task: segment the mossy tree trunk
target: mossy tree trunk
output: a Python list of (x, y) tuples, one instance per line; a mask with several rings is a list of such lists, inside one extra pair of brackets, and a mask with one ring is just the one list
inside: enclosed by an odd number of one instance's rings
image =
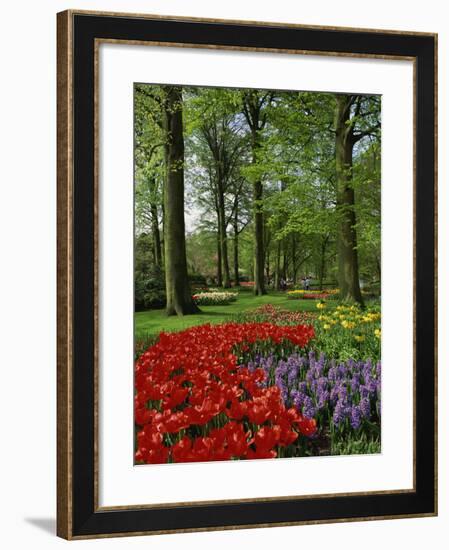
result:
[(164, 188), (164, 239), (166, 290), (167, 300), (166, 311), (167, 315), (183, 315), (195, 313), (199, 310), (192, 297), (187, 270), (185, 235), (184, 204), (184, 149), (183, 126), (182, 97), (182, 88), (174, 86), (165, 86), (164, 125), (166, 132), (165, 157), (166, 167), (166, 176)]
[(337, 206), (339, 216), (337, 236), (338, 264), (338, 279), (341, 298), (345, 300), (354, 301), (363, 304), (359, 281), (359, 271), (357, 243), (355, 203), (355, 195), (352, 178), (353, 160), (353, 148), (356, 141), (354, 137), (351, 121), (351, 110), (354, 100), (354, 96), (341, 94), (336, 95), (335, 123), (336, 139), (335, 143), (336, 151)]

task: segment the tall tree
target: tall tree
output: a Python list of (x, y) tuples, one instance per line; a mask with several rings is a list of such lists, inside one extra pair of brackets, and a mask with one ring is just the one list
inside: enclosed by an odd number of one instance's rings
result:
[(262, 132), (266, 125), (267, 121), (267, 111), (266, 107), (270, 105), (273, 99), (273, 92), (263, 92), (256, 90), (248, 90), (243, 93), (243, 99), (242, 110), (250, 130), (251, 140), (252, 164), (254, 168), (252, 179), (253, 192), (254, 232), (254, 294), (259, 295), (266, 294), (264, 275), (264, 257), (265, 253), (264, 242), (263, 188), (262, 179), (260, 171), (257, 167), (260, 162), (260, 158), (262, 146)]
[(146, 86), (136, 84), (134, 109), (135, 115), (135, 202), (136, 234), (146, 232), (152, 235), (151, 244), (154, 263), (158, 268), (162, 268), (162, 241), (160, 227), (162, 216), (163, 158), (163, 150), (164, 142), (161, 113), (159, 106), (160, 94), (156, 93), (150, 94)]
[[(233, 218), (233, 211), (236, 204), (235, 195), (236, 182), (240, 179), (239, 174), (246, 144), (246, 140), (241, 128), (242, 124), (235, 103), (236, 92), (224, 89), (218, 89), (212, 90), (192, 91), (192, 100), (190, 104), (189, 117), (191, 132), (189, 143), (191, 157), (201, 164), (202, 168), (196, 176), (197, 189), (203, 191), (206, 184), (206, 193), (212, 197), (217, 217), (217, 245), (217, 261), (222, 264), (217, 266), (217, 274), (218, 284), (226, 288), (231, 286), (230, 264), (228, 254), (228, 238), (227, 229)], [(206, 208), (210, 209), (211, 204), (205, 204)], [(231, 214), (227, 213), (231, 208)]]
[(234, 282), (235, 286), (240, 286), (239, 263), (239, 235), (244, 231), (250, 220), (250, 216), (248, 202), (245, 198), (246, 185), (246, 179), (242, 177), (238, 180), (234, 180), (231, 191), (232, 195), (232, 206), (230, 216), (231, 223), (233, 228), (233, 252), (234, 274)]
[(337, 212), (339, 216), (339, 225), (337, 235), (338, 259), (338, 275), (340, 292), (342, 299), (355, 301), (363, 305), (363, 301), (359, 281), (359, 266), (357, 240), (355, 197), (353, 177), (353, 155), (355, 145), (364, 137), (374, 133), (379, 127), (380, 123), (378, 117), (372, 125), (369, 120), (371, 113), (369, 108), (373, 102), (370, 98), (366, 99), (362, 96), (342, 94), (335, 94), (335, 143), (336, 165), (337, 195)]
[(166, 310), (167, 315), (183, 315), (195, 313), (199, 311), (192, 298), (187, 269), (185, 234), (184, 205), (184, 147), (183, 124), (183, 109), (182, 88), (175, 86), (164, 86), (163, 119), (166, 133), (165, 156), (166, 176), (164, 190), (164, 234), (166, 290), (167, 301)]

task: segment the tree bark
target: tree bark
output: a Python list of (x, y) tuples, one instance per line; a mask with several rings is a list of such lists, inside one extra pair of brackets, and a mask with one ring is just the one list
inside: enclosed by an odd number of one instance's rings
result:
[[(221, 287), (223, 283), (222, 268), (222, 253), (221, 242), (219, 224), (217, 220), (218, 226), (217, 229), (217, 287)], [(217, 215), (217, 219), (218, 219), (218, 213)]]
[(292, 273), (293, 285), (296, 285), (297, 281), (297, 249), (296, 251), (297, 245), (296, 236), (294, 233), (292, 236)]
[(185, 235), (184, 204), (184, 151), (182, 101), (182, 88), (171, 86), (165, 86), (164, 127), (166, 131), (165, 157), (166, 165), (166, 179), (164, 189), (164, 232), (166, 295), (167, 300), (166, 311), (167, 315), (183, 315), (195, 313), (199, 311), (192, 298), (187, 270)]
[(262, 295), (266, 294), (264, 278), (264, 222), (262, 206), (263, 191), (262, 182), (259, 180), (253, 183), (254, 216), (254, 235), (255, 239), (254, 256), (254, 278), (255, 282), (254, 291), (255, 295)]
[[(266, 294), (264, 275), (264, 257), (265, 253), (264, 244), (264, 225), (263, 206), (262, 202), (263, 198), (263, 185), (260, 177), (256, 177), (253, 181), (253, 205), (254, 237), (254, 291), (255, 295), (262, 295)], [(266, 122), (266, 117), (262, 113), (262, 108), (268, 96), (260, 97), (258, 92), (250, 91), (245, 96), (243, 104), (243, 113), (250, 128), (251, 134), (252, 164), (257, 166), (260, 147), (260, 133)]]
[(274, 286), (275, 290), (280, 290), (280, 268), (281, 246), (281, 241), (278, 241), (276, 247), (275, 265), (274, 272)]
[(270, 270), (270, 250), (268, 249), (266, 249), (265, 254), (265, 273), (266, 279), (268, 282), (269, 285), (271, 273)]
[(158, 215), (157, 206), (155, 203), (151, 203), (150, 207), (151, 211), (151, 221), (152, 233), (154, 248), (154, 259), (155, 263), (158, 267), (162, 267), (162, 257), (161, 240), (160, 236)]
[(285, 282), (287, 278), (288, 264), (288, 257), (286, 247), (287, 249), (287, 241), (285, 238), (282, 243), (282, 267), (281, 271), (282, 277)]
[(381, 263), (380, 259), (376, 254), (376, 267), (379, 281), (381, 281)]
[(238, 209), (236, 204), (234, 211), (233, 223), (234, 239), (234, 245), (233, 249), (234, 255), (234, 282), (235, 286), (240, 286), (239, 277), (239, 248), (238, 237), (239, 233), (238, 228)]
[(325, 275), (325, 256), (328, 242), (329, 238), (328, 236), (324, 237), (321, 243), (320, 252), (319, 276), (319, 290), (322, 291), (323, 289), (323, 282)]
[(231, 287), (230, 276), (229, 262), (228, 255), (227, 242), (226, 219), (224, 197), (224, 195), (221, 182), (218, 182), (218, 197), (219, 230), (221, 253), (221, 258), (223, 269), (223, 278), (222, 285), (225, 289)]
[(336, 95), (335, 127), (336, 131), (336, 168), (337, 190), (337, 210), (339, 214), (339, 224), (337, 234), (338, 266), (338, 275), (340, 294), (343, 300), (355, 301), (363, 305), (363, 301), (360, 288), (357, 243), (355, 204), (355, 193), (352, 185), (353, 147), (354, 143), (351, 122), (351, 113), (352, 97), (347, 95)]

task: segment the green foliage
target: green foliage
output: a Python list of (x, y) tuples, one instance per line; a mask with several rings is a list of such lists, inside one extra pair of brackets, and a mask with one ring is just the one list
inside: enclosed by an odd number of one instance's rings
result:
[(331, 438), (331, 443), (330, 454), (334, 456), (339, 455), (366, 454), (377, 454), (381, 452), (380, 428), (379, 425), (372, 423), (371, 428), (372, 433), (367, 435), (364, 431), (360, 434), (344, 434), (344, 436), (336, 437)]
[(134, 282), (135, 310), (140, 311), (150, 309), (159, 309), (165, 307), (166, 298), (165, 293), (165, 283), (164, 274), (161, 268), (154, 263), (151, 237), (145, 233), (136, 237), (135, 248), (134, 277)]
[(314, 348), (327, 356), (339, 361), (346, 361), (350, 359), (359, 360), (371, 358), (375, 362), (380, 360), (380, 306), (372, 305), (363, 310), (354, 305), (345, 305), (341, 304), (331, 311), (322, 308), (320, 315), (314, 322), (315, 330)]
[(152, 218), (151, 205), (156, 205), (156, 212), (162, 201), (162, 188), (165, 169), (164, 162), (164, 146), (166, 142), (166, 135), (163, 128), (161, 107), (162, 97), (162, 89), (156, 86), (135, 85), (134, 113), (135, 145), (134, 149), (135, 167), (135, 214), (136, 228), (140, 231), (149, 231)]
[(192, 272), (194, 273), (189, 273), (189, 280), (192, 286), (198, 286), (205, 287), (207, 284), (207, 280), (205, 276), (199, 272)]
[[(234, 237), (238, 239), (238, 271), (241, 278), (254, 281), (255, 236), (254, 223), (255, 207), (262, 207), (264, 221), (265, 283), (272, 289), (276, 278), (288, 279), (291, 286), (300, 284), (301, 277), (310, 276), (319, 287), (323, 279), (336, 279), (338, 268), (338, 227), (344, 212), (337, 202), (335, 123), (334, 119), (337, 96), (331, 93), (183, 87), (184, 155), (186, 222), (186, 240), (188, 272), (202, 275), (201, 285), (217, 280), (217, 265), (225, 248), (231, 280), (234, 274)], [(381, 179), (380, 96), (355, 96), (351, 98), (350, 128), (357, 140), (353, 150), (353, 167), (349, 185), (354, 188), (359, 273), (362, 284), (372, 290), (380, 282), (380, 183)], [(162, 241), (163, 216), (162, 199), (165, 174), (164, 148), (168, 140), (162, 122), (164, 86), (135, 85), (135, 190), (136, 234), (151, 234), (149, 246), (154, 248), (155, 226), (159, 230)], [(138, 295), (147, 294), (147, 303), (157, 303), (157, 296), (149, 297), (155, 287), (148, 287), (147, 281), (154, 278), (147, 265), (146, 275), (136, 279), (136, 287), (144, 289)], [(255, 201), (253, 197), (253, 183), (260, 180), (263, 187), (263, 199)], [(218, 253), (218, 242), (222, 244), (227, 245)], [(220, 229), (220, 215), (225, 229)]]

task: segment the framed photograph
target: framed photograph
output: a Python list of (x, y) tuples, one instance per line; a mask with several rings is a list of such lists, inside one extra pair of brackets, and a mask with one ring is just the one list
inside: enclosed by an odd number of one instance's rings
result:
[(437, 515), (436, 348), (436, 126), (437, 39), (436, 34), (76, 11), (58, 13), (58, 536), (71, 539), (429, 516)]

